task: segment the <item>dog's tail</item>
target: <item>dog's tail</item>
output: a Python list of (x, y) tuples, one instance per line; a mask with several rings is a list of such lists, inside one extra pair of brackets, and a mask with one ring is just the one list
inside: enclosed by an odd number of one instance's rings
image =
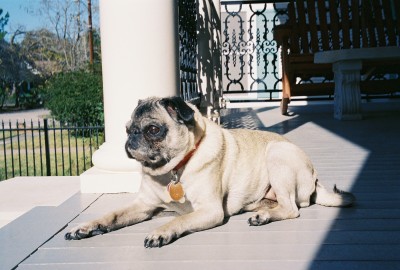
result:
[(313, 195), (313, 201), (317, 204), (325, 206), (336, 207), (344, 207), (352, 205), (355, 201), (355, 197), (352, 193), (343, 191), (338, 189), (337, 189), (336, 185), (334, 186), (333, 191), (334, 192), (329, 192), (317, 179), (316, 184), (316, 189)]

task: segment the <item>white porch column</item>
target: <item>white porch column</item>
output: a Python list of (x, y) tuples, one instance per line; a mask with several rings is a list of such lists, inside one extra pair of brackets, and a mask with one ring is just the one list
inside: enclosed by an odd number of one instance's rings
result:
[(100, 15), (103, 79), (104, 105), (106, 141), (93, 155), (94, 167), (81, 175), (81, 193), (101, 193), (134, 192), (138, 190), (141, 179), (141, 168), (139, 163), (127, 158), (124, 147), (126, 139), (126, 132), (125, 125), (137, 104), (138, 100), (151, 96), (170, 96), (177, 95), (179, 91), (177, 21), (176, 0), (100, 0)]

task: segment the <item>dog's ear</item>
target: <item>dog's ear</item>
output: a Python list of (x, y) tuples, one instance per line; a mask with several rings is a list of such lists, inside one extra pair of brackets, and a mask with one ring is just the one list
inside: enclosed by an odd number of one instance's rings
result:
[(180, 123), (185, 123), (183, 124), (194, 126), (194, 110), (186, 104), (186, 103), (182, 98), (178, 97), (171, 97), (169, 98), (163, 98), (160, 102), (161, 105), (164, 106), (167, 111), (171, 117), (175, 120)]

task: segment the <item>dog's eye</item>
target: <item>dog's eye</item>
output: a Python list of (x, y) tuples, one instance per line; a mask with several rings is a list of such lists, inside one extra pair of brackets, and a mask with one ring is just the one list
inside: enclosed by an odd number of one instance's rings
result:
[(147, 133), (152, 135), (156, 135), (160, 132), (160, 128), (156, 126), (152, 125), (148, 127), (147, 132)]

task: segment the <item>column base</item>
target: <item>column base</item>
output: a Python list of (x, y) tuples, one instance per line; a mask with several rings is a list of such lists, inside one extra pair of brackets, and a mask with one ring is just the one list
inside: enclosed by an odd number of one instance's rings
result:
[(340, 61), (333, 64), (334, 78), (335, 83), (334, 102), (334, 118), (340, 120), (358, 120), (362, 119), (361, 110), (360, 78), (360, 71), (362, 67), (362, 63), (361, 60), (354, 60), (350, 61)]
[(138, 191), (141, 183), (142, 176), (141, 172), (115, 172), (105, 171), (100, 169), (93, 167), (82, 174), (80, 176), (81, 193), (134, 193)]

